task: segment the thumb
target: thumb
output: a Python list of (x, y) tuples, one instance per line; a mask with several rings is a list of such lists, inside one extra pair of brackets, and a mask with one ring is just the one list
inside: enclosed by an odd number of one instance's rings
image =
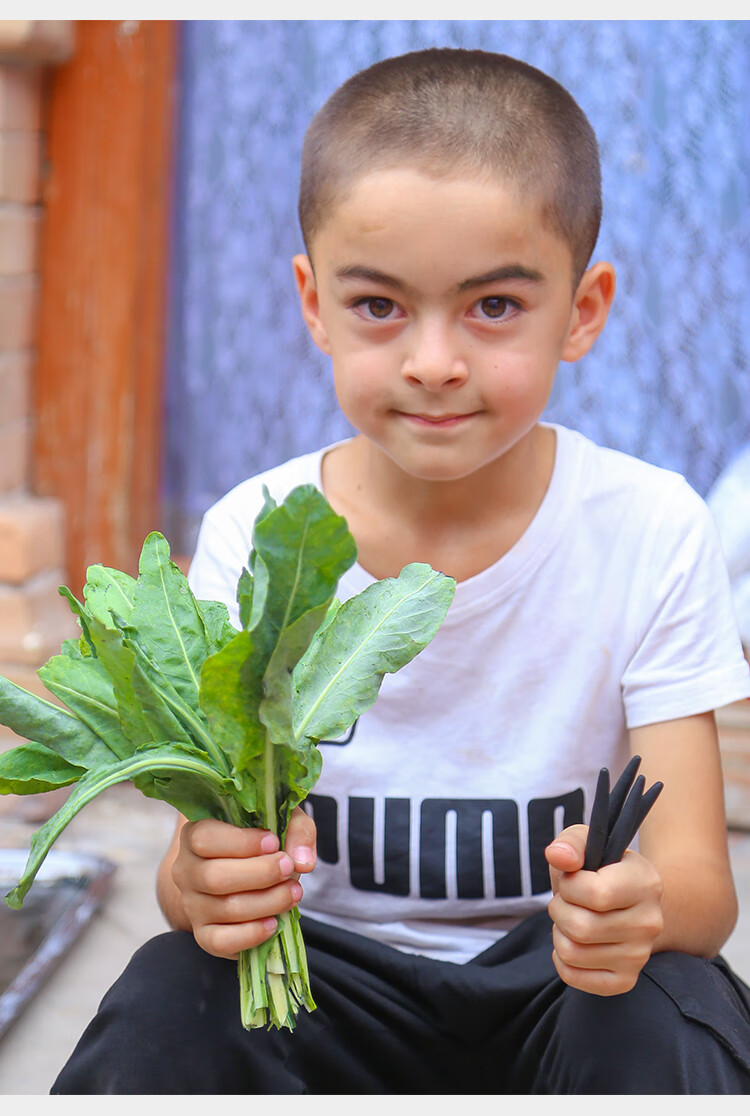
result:
[(545, 855), (550, 867), (552, 890), (556, 892), (559, 876), (565, 872), (574, 872), (579, 870), (583, 867), (585, 855), (585, 848), (588, 831), (588, 826), (580, 824), (569, 827), (561, 832), (545, 850)]

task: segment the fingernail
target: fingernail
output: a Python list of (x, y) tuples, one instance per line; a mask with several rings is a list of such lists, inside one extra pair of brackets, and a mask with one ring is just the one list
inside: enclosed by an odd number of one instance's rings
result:
[(315, 859), (315, 855), (312, 849), (308, 847), (301, 847), (294, 850), (294, 859), (296, 864), (303, 866), (313, 864)]
[(576, 851), (570, 844), (562, 842), (554, 842), (547, 847), (550, 849), (554, 849), (568, 853), (575, 854)]
[(276, 851), (278, 847), (278, 839), (274, 834), (268, 833), (262, 839), (260, 845), (261, 851), (264, 853), (271, 853)]
[(279, 861), (279, 870), (283, 876), (287, 876), (291, 874), (294, 869), (294, 863), (288, 855), (284, 854)]
[(302, 896), (303, 892), (302, 886), (296, 880), (292, 885), (290, 890), (293, 899), (296, 902), (300, 900)]
[(266, 930), (270, 933), (275, 931), (277, 927), (277, 922), (276, 918), (270, 917), (263, 920), (263, 925)]

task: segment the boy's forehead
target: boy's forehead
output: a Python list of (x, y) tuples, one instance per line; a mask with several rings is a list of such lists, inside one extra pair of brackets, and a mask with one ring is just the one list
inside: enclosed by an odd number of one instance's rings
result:
[[(519, 202), (523, 200), (511, 179), (483, 169), (447, 164), (436, 167), (416, 159), (412, 161), (384, 162), (341, 177), (329, 201), (325, 221), (335, 220), (337, 212), (341, 206), (353, 203), (371, 205), (394, 184), (408, 187), (409, 183), (427, 182), (452, 187), (459, 185), (484, 191), (489, 195), (514, 195)], [(404, 203), (408, 202), (408, 193), (403, 195)]]
[(431, 173), (418, 166), (401, 166), (379, 167), (354, 176), (329, 204), (326, 217), (310, 246), (311, 256), (316, 257), (316, 246), (324, 241), (327, 255), (333, 250), (337, 255), (366, 250), (387, 250), (390, 244), (398, 249), (405, 243), (434, 239), (436, 248), (441, 241), (460, 240), (463, 230), (475, 243), (478, 269), (499, 250), (527, 252), (543, 257), (563, 251), (570, 258), (570, 247), (552, 231), (544, 217), (544, 203), (527, 195), (523, 197), (513, 184), (489, 173), (460, 171), (440, 174)]

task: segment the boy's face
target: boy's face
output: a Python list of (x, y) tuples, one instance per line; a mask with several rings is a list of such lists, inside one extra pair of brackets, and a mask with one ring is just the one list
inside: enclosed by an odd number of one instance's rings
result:
[(341, 408), (354, 427), (407, 474), (425, 480), (458, 480), (497, 462), (529, 438), (546, 405), (559, 361), (577, 359), (590, 345), (604, 323), (584, 337), (591, 312), (571, 287), (572, 262), (569, 246), (544, 227), (535, 208), (498, 183), (474, 177), (433, 178), (415, 169), (398, 169), (365, 174), (337, 206), (311, 246), (311, 257), (294, 258), (304, 315), (316, 344), (332, 357), (336, 391)]

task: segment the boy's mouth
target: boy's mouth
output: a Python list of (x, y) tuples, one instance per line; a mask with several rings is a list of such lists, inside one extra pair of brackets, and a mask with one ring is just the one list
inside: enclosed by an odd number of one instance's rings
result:
[(446, 427), (455, 426), (473, 417), (476, 412), (456, 413), (448, 413), (441, 415), (420, 414), (407, 412), (401, 412), (402, 416), (413, 423), (434, 427)]

